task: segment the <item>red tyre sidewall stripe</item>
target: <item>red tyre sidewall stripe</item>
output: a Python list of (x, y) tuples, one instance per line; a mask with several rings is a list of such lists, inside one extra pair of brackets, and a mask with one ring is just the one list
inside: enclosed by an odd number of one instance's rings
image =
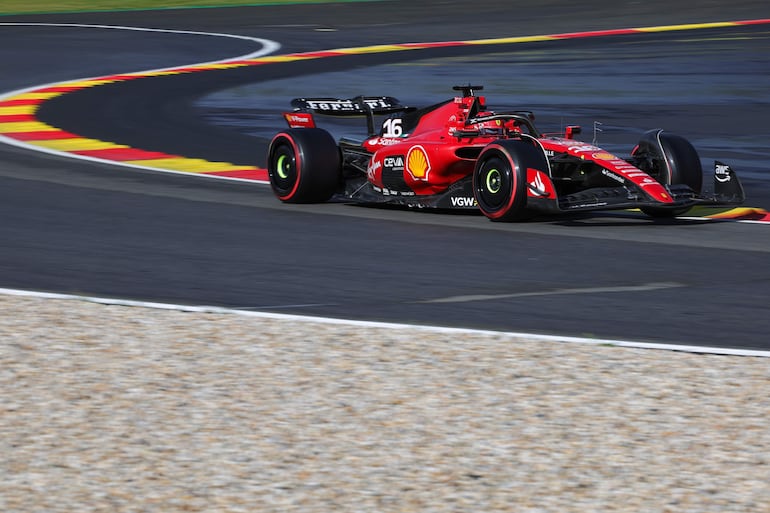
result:
[(494, 144), (487, 146), (488, 149), (495, 149), (501, 153), (509, 163), (511, 170), (511, 192), (508, 203), (502, 208), (494, 212), (484, 213), (493, 219), (497, 219), (506, 215), (509, 211), (515, 200), (516, 191), (519, 186), (518, 179), (518, 173), (515, 164), (511, 158), (509, 153), (501, 146)]
[(288, 141), (292, 148), (295, 156), (295, 166), (296, 178), (295, 183), (291, 191), (287, 194), (282, 196), (278, 196), (281, 201), (289, 201), (296, 193), (300, 185), (301, 177), (300, 171), (302, 163), (301, 155), (299, 149), (294, 140), (290, 135), (284, 132), (281, 132), (274, 137), (271, 142), (270, 147), (278, 140), (282, 138)]

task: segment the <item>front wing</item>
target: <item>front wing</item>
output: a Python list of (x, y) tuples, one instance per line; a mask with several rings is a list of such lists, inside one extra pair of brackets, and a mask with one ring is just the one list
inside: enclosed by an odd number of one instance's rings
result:
[[(649, 208), (678, 210), (697, 205), (737, 205), (743, 203), (745, 199), (743, 187), (734, 171), (728, 166), (717, 161), (715, 167), (712, 193), (697, 195), (686, 185), (665, 185), (674, 202), (665, 204), (652, 199), (640, 190), (624, 185), (589, 189), (561, 197), (542, 195), (540, 190), (533, 184), (528, 184), (527, 208), (536, 211), (551, 214), (583, 211), (618, 210), (640, 208)], [(426, 196), (374, 186), (363, 177), (348, 178), (339, 199), (364, 204), (383, 204), (418, 208), (474, 210), (478, 208), (474, 195), (472, 177), (468, 176), (456, 182), (439, 194)]]

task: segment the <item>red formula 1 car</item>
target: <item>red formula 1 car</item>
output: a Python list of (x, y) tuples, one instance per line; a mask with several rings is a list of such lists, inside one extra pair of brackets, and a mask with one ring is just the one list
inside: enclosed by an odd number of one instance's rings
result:
[[(646, 132), (627, 158), (621, 158), (596, 146), (574, 139), (580, 127), (568, 126), (562, 135), (542, 134), (535, 128), (531, 111), (495, 112), (488, 110), (483, 96), (476, 95), (482, 86), (454, 86), (461, 95), (425, 108), (404, 107), (393, 97), (360, 97), (352, 99), (306, 98), (292, 100), (293, 111), (283, 114), (290, 128), (275, 135), (270, 144), (267, 157), (270, 182), (279, 200), (291, 203), (325, 202), (336, 195), (348, 201), (452, 209), (478, 209), (492, 221), (515, 221), (535, 214), (637, 208), (653, 217), (679, 216), (696, 204), (741, 204), (745, 194), (738, 178), (729, 166), (715, 161), (713, 192), (702, 196), (703, 172), (698, 154), (687, 140), (659, 129)], [(336, 141), (328, 131), (315, 127), (318, 115), (366, 117), (368, 133), (359, 139), (343, 137)]]

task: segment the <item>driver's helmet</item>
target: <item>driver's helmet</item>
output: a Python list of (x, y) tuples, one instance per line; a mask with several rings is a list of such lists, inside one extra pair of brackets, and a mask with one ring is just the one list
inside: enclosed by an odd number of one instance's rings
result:
[(503, 135), (505, 131), (505, 121), (500, 119), (491, 120), (482, 122), (475, 125), (482, 135)]

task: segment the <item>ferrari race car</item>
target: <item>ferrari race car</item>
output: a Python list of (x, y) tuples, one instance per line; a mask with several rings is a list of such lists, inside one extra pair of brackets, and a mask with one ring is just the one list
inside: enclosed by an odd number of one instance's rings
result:
[[(301, 98), (292, 100), (293, 111), (284, 113), (289, 128), (276, 134), (269, 145), (267, 163), (271, 186), (279, 200), (290, 203), (326, 202), (334, 197), (350, 202), (394, 204), (415, 207), (445, 209), (477, 209), (493, 221), (515, 221), (535, 214), (636, 208), (653, 217), (670, 217), (683, 214), (696, 204), (722, 205), (743, 203), (745, 193), (737, 176), (729, 166), (717, 161), (714, 165), (713, 191), (703, 196), (703, 173), (699, 156), (687, 139), (657, 129), (646, 132), (627, 158), (621, 158), (598, 147), (575, 139), (581, 127), (569, 125), (561, 134), (541, 134), (533, 124), (534, 115), (527, 111), (495, 112), (487, 109), (485, 98), (477, 94), (483, 86), (454, 86), (459, 95), (426, 108), (405, 107), (392, 97), (322, 98)], [(343, 137), (336, 141), (329, 131), (315, 126), (321, 115), (366, 118), (367, 134), (359, 138)]]

